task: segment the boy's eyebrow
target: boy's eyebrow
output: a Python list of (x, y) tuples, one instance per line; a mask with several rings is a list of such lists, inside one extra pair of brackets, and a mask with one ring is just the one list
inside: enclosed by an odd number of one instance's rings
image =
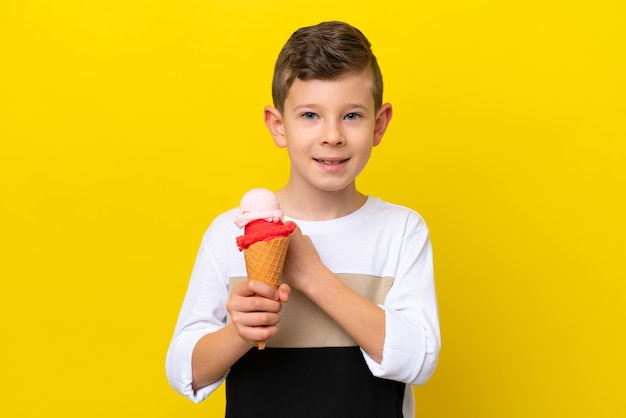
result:
[(364, 110), (362, 111), (368, 110), (368, 107), (366, 105), (358, 104), (352, 104), (347, 107), (351, 109), (355, 109)]
[(294, 106), (294, 110), (299, 110), (303, 108), (314, 108), (319, 106), (315, 104), (302, 104)]

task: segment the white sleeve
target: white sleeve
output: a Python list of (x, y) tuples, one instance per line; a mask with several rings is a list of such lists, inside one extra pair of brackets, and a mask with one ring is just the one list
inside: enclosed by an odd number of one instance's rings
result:
[(193, 349), (200, 338), (207, 334), (221, 329), (226, 324), (226, 304), (228, 299), (227, 274), (226, 270), (228, 253), (224, 244), (225, 234), (213, 231), (212, 226), (204, 236), (196, 260), (188, 287), (169, 348), (166, 357), (166, 372), (169, 383), (177, 392), (197, 403), (205, 399), (223, 382), (223, 378), (212, 384), (196, 391), (192, 390), (192, 367), (191, 362)]
[(420, 386), (428, 380), (436, 368), (440, 347), (440, 337), (438, 311), (434, 281), (431, 244), (428, 229), (418, 214), (407, 218), (401, 252), (394, 282), (381, 308), (385, 310), (386, 320), (386, 328), (382, 363), (376, 362), (363, 351), (365, 359), (370, 369), (375, 376)]

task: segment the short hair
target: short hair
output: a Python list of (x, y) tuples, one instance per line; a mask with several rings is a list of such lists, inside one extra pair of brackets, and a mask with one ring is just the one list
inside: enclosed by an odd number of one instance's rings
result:
[(352, 72), (358, 72), (371, 69), (373, 77), (373, 94), (375, 106), (377, 110), (382, 106), (383, 84), (382, 75), (375, 56), (372, 52), (370, 42), (360, 30), (344, 22), (330, 21), (307, 27), (301, 28), (294, 32), (282, 48), (275, 65), (272, 87), (272, 96), (275, 108), (282, 113), (287, 94), (295, 79), (305, 80), (318, 79), (331, 79)]

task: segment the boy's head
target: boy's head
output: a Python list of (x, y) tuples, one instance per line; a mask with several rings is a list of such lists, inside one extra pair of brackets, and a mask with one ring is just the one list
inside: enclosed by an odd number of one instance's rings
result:
[(288, 92), (295, 79), (305, 80), (318, 79), (331, 79), (352, 72), (371, 70), (373, 81), (373, 94), (375, 107), (378, 111), (382, 104), (383, 83), (382, 76), (376, 58), (372, 52), (370, 43), (361, 31), (345, 23), (333, 21), (302, 28), (293, 33), (282, 49), (276, 62), (272, 87), (273, 102), (276, 109), (282, 113)]

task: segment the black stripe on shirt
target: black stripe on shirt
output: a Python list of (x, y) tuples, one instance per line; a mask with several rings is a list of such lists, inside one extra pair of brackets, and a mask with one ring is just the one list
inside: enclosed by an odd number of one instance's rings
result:
[(242, 357), (231, 369), (226, 381), (226, 393), (227, 399), (226, 418), (401, 418), (405, 384), (374, 377), (368, 368), (359, 347), (335, 347), (333, 348), (267, 348), (261, 351), (255, 348)]

